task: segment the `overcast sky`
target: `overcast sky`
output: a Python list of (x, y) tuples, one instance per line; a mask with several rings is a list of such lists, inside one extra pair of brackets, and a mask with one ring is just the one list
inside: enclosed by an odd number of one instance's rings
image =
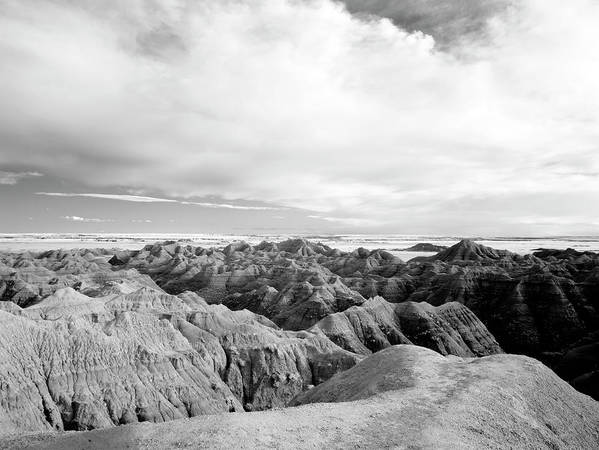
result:
[(4, 0), (0, 1), (0, 232), (110, 231), (195, 232), (387, 232), (407, 234), (516, 235), (599, 234), (599, 2), (595, 0), (350, 0), (345, 3), (326, 0)]

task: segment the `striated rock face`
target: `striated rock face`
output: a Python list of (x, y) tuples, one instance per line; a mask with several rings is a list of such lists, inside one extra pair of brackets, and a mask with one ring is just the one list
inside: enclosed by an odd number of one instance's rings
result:
[(255, 328), (246, 325), (230, 331), (220, 338), (226, 355), (227, 361), (223, 374), (223, 379), (237, 397), (242, 399), (245, 410), (259, 410), (285, 406), (296, 395), (311, 385), (318, 385), (336, 373), (352, 367), (360, 359), (355, 355), (342, 351), (323, 336), (315, 336), (308, 333), (292, 334), (273, 331), (259, 333)]
[(579, 287), (571, 280), (548, 273), (521, 275), (515, 278), (505, 271), (473, 267), (451, 273), (444, 273), (430, 277), (425, 285), (417, 289), (409, 298), (415, 301), (425, 301), (435, 305), (456, 301), (462, 303), (472, 310), (483, 322), (508, 352), (529, 354), (537, 356), (544, 352), (560, 352), (567, 348), (586, 334), (592, 326), (596, 312), (581, 293)]
[[(339, 311), (354, 311), (349, 315), (356, 318), (356, 307), (365, 303), (365, 297), (378, 294), (377, 281), (390, 280), (382, 290), (385, 296), (395, 298), (405, 296), (416, 288), (410, 280), (395, 282), (407, 265), (388, 252), (377, 250), (372, 251), (360, 248), (352, 252), (338, 252), (326, 246), (295, 238), (278, 244), (264, 242), (254, 247), (242, 242), (229, 245), (221, 251), (179, 246), (173, 242), (145, 247), (141, 252), (132, 252), (130, 256), (119, 255), (119, 267), (123, 261), (140, 271), (150, 274), (165, 288), (171, 288), (173, 279), (177, 280), (177, 287), (183, 286), (183, 280), (196, 287), (198, 293), (208, 293), (209, 297), (233, 309), (247, 309), (270, 318), (274, 323), (288, 330), (306, 329), (322, 319), (330, 321), (329, 317)], [(394, 343), (413, 342), (433, 348), (445, 354), (470, 355), (488, 354), (498, 351), (500, 347), (471, 313), (461, 315), (467, 320), (450, 322), (439, 315), (413, 305), (398, 307), (385, 322), (377, 325), (377, 332), (371, 327), (366, 332), (375, 343), (361, 345), (374, 351)], [(335, 340), (349, 350), (364, 354), (364, 348), (349, 343), (350, 338), (340, 339)], [(400, 323), (411, 334), (407, 338), (398, 329)], [(215, 297), (213, 287), (220, 285), (219, 294)], [(355, 330), (358, 336), (363, 336), (364, 331)], [(188, 278), (191, 272), (198, 272), (193, 278)], [(458, 328), (463, 331), (464, 336), (459, 335)], [(363, 317), (354, 321), (367, 319)]]
[[(400, 259), (383, 250), (368, 250), (361, 248), (351, 252), (341, 252), (321, 244), (312, 243), (302, 239), (292, 239), (279, 243), (264, 242), (255, 246), (242, 242), (232, 244), (221, 250), (178, 245), (175, 241), (146, 246), (139, 252), (122, 253), (109, 261), (119, 268), (130, 268), (151, 276), (156, 283), (169, 293), (176, 294), (188, 290), (196, 292), (210, 303), (222, 303), (233, 309), (247, 309), (266, 316), (285, 329), (298, 330), (308, 328), (327, 315), (361, 304), (377, 290), (369, 280), (357, 290), (352, 284), (358, 285), (365, 277), (390, 277), (406, 266)], [(398, 296), (406, 292), (404, 285), (388, 285), (386, 294), (396, 291)]]
[(597, 448), (599, 444), (599, 403), (576, 391), (539, 362), (526, 357), (513, 355), (496, 355), (474, 359), (447, 357), (421, 347), (401, 345), (388, 348), (367, 358), (353, 368), (339, 374), (293, 400), (298, 407), (247, 414), (223, 414), (161, 424), (141, 424), (94, 432), (59, 434), (17, 438), (5, 441), (4, 446), (10, 449), (31, 448), (91, 449), (114, 448), (175, 448), (204, 446), (208, 448), (233, 448), (241, 446), (248, 448), (460, 448), (472, 449), (529, 448), (576, 449)]
[[(576, 443), (587, 444), (589, 424), (572, 422), (564, 415), (554, 420), (555, 408), (563, 403), (566, 413), (575, 415), (590, 405), (540, 364), (527, 358), (491, 356), (503, 350), (524, 353), (540, 358), (578, 389), (596, 396), (598, 331), (599, 257), (589, 252), (541, 251), (532, 256), (519, 256), (464, 241), (432, 257), (406, 264), (387, 251), (359, 249), (346, 253), (298, 238), (279, 243), (234, 243), (219, 251), (166, 242), (144, 247), (141, 251), (84, 250), (0, 255), (0, 433), (103, 428), (142, 421), (159, 422), (201, 415), (264, 410), (315, 401), (353, 401), (391, 392), (392, 402), (379, 397), (371, 411), (384, 411), (410, 399), (417, 403), (403, 405), (418, 416), (417, 406), (430, 400), (431, 422), (452, 420), (439, 405), (449, 404), (465, 420), (475, 420), (467, 409), (491, 412), (509, 423), (511, 417), (540, 421), (535, 436), (558, 447), (568, 440), (567, 426), (587, 434)], [(464, 421), (452, 439), (468, 426)], [(508, 428), (498, 426), (495, 438)], [(473, 361), (460, 357), (486, 356)]]
[(3, 362), (0, 366), (1, 402), (3, 413), (1, 426), (3, 431), (19, 431), (53, 429), (86, 429), (99, 428), (140, 421), (162, 421), (202, 414), (241, 409), (240, 404), (225, 384), (210, 370), (208, 365), (170, 324), (153, 316), (124, 313), (103, 324), (93, 325), (84, 321), (35, 321), (0, 312), (0, 356)]
[(299, 238), (275, 244), (266, 242), (253, 246), (243, 242), (229, 245), (221, 251), (181, 245), (171, 242), (144, 247), (141, 251), (119, 256), (118, 263), (114, 261), (116, 267), (132, 268), (149, 275), (167, 292), (175, 294), (188, 290), (196, 292), (204, 297), (210, 303), (222, 303), (233, 309), (248, 309), (268, 317), (283, 328), (295, 330), (305, 329), (327, 315), (363, 303), (365, 298), (342, 281), (341, 276), (375, 272), (382, 268), (386, 270), (404, 264), (388, 252), (359, 249), (351, 253), (340, 252), (320, 244), (315, 244)]
[(498, 343), (476, 316), (466, 307), (458, 303), (448, 303), (436, 308), (426, 303), (407, 302), (399, 304), (392, 304), (379, 297), (366, 301), (362, 306), (349, 308), (342, 313), (333, 314), (318, 322), (313, 328), (319, 329), (336, 344), (355, 353), (368, 354), (396, 344), (413, 344), (429, 348), (444, 355), (451, 354), (459, 356), (483, 356), (502, 352)]
[(53, 429), (93, 429), (140, 421), (157, 422), (198, 415), (247, 409), (256, 410), (282, 406), (308, 386), (318, 384), (338, 372), (354, 365), (361, 358), (340, 348), (320, 333), (282, 331), (267, 319), (247, 311), (232, 311), (221, 305), (209, 305), (194, 293), (185, 293), (178, 297), (147, 288), (130, 293), (93, 298), (66, 287), (26, 309), (5, 301), (0, 311), (0, 411), (0, 432)]
[[(467, 240), (433, 257), (405, 263), (386, 251), (360, 249), (344, 252), (296, 238), (281, 243), (233, 244), (221, 249), (205, 249), (168, 241), (144, 247), (141, 251), (83, 251), (0, 254), (0, 312), (24, 324), (28, 334), (5, 328), (0, 348), (15, 355), (0, 369), (6, 386), (18, 386), (26, 376), (10, 368), (28, 360), (42, 388), (30, 388), (25, 395), (35, 405), (22, 414), (11, 406), (11, 393), (0, 399), (0, 421), (9, 429), (25, 427), (32, 430), (55, 427), (86, 429), (144, 420), (157, 421), (230, 410), (262, 410), (286, 405), (296, 395), (355, 365), (366, 356), (397, 344), (417, 344), (444, 355), (481, 356), (507, 351), (538, 357), (583, 392), (596, 395), (599, 279), (599, 258), (589, 253), (542, 251), (530, 257), (496, 251)], [(48, 386), (47, 379), (60, 368), (65, 380)], [(174, 379), (175, 393), (165, 390), (170, 381)], [(25, 422), (14, 424), (13, 418), (23, 415)], [(36, 344), (20, 343), (30, 335)], [(139, 328), (152, 330), (149, 340)], [(125, 366), (113, 366), (122, 357)]]
[[(581, 340), (596, 342), (599, 329), (599, 256), (591, 252), (561, 251), (540, 251), (532, 255), (521, 256), (494, 250), (469, 241), (462, 241), (449, 249), (429, 258), (420, 258), (389, 274), (380, 269), (376, 275), (367, 274), (361, 277), (342, 279), (347, 286), (365, 296), (379, 295), (392, 302), (426, 302), (436, 306), (452, 302), (463, 303), (480, 319), (506, 352), (526, 354), (540, 359), (556, 370), (567, 353), (578, 346)], [(570, 381), (567, 371), (559, 370)], [(578, 382), (577, 387), (589, 385)]]
[(347, 309), (352, 306), (362, 304), (365, 300), (361, 295), (350, 289), (335, 276), (327, 276), (326, 280), (321, 276), (308, 274), (303, 281), (289, 281), (279, 290), (270, 286), (265, 286), (248, 292), (232, 294), (222, 303), (233, 309), (245, 308), (266, 316), (270, 318), (281, 327), (292, 330), (301, 330), (309, 327), (323, 317), (334, 312)]
[[(247, 311), (231, 311), (221, 305), (208, 305), (204, 303), (185, 316), (172, 319), (175, 326), (204, 358), (211, 361), (213, 369), (224, 381), (247, 410), (259, 410), (285, 406), (290, 399), (309, 386), (318, 384), (335, 374), (352, 366), (362, 358), (342, 349), (320, 333), (304, 331), (300, 332), (283, 331), (267, 319)], [(186, 293), (187, 298), (195, 294)]]
[(13, 302), (22, 307), (29, 306), (38, 302), (60, 289), (70, 287), (82, 291), (91, 296), (101, 296), (113, 292), (131, 292), (143, 286), (154, 288), (159, 288), (149, 276), (143, 275), (134, 270), (113, 271), (112, 266), (107, 262), (110, 257), (109, 251), (104, 249), (87, 249), (85, 250), (57, 250), (38, 253), (26, 252), (18, 254), (14, 253), (0, 254), (0, 300)]

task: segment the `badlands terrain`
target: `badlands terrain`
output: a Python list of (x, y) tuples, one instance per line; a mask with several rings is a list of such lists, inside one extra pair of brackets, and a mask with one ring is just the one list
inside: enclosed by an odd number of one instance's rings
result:
[(599, 444), (599, 255), (573, 250), (541, 250), (526, 256), (493, 249), (465, 239), (450, 248), (418, 246), (439, 252), (405, 262), (385, 250), (342, 251), (301, 238), (281, 242), (235, 243), (222, 248), (205, 248), (172, 241), (160, 242), (135, 250), (89, 249), (0, 254), (0, 437), (3, 448), (22, 448), (317, 447), (505, 448), (597, 448)]

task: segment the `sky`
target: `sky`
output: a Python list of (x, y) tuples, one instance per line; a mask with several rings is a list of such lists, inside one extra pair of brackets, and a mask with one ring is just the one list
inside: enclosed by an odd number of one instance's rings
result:
[(287, 0), (1, 0), (0, 9), (0, 232), (380, 233), (508, 236), (599, 235), (599, 1), (591, 0)]

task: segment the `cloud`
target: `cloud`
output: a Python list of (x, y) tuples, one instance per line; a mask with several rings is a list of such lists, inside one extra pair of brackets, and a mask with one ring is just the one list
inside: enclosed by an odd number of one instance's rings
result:
[(30, 177), (36, 177), (43, 176), (43, 174), (36, 172), (16, 172), (0, 171), (0, 185), (14, 185), (18, 183), (22, 179)]
[(109, 219), (89, 218), (77, 216), (62, 216), (63, 219), (70, 221), (78, 222), (93, 223), (97, 223), (114, 222), (114, 220)]
[(39, 195), (59, 197), (85, 197), (132, 202), (151, 203), (177, 203), (183, 205), (192, 205), (210, 208), (218, 208), (242, 210), (275, 210), (288, 209), (286, 208), (259, 206), (251, 206), (203, 202), (180, 201), (178, 200), (135, 195), (119, 194), (84, 193), (70, 193), (48, 192), (38, 192), (35, 194)]
[(113, 200), (148, 203), (153, 202), (161, 202), (176, 203), (177, 200), (134, 195), (109, 194), (93, 193), (69, 193), (47, 192), (36, 192), (37, 195), (53, 196), (58, 197), (86, 197)]
[(511, 0), (454, 0), (450, 1), (428, 0), (343, 0), (350, 11), (365, 14), (369, 14), (390, 19), (399, 26), (409, 31), (421, 31), (434, 37), (437, 42), (441, 44), (442, 48), (446, 49), (466, 39), (479, 38), (488, 38), (487, 21), (508, 9), (510, 5), (515, 3)]
[[(0, 19), (0, 53), (4, 70), (0, 72), (0, 133), (3, 147), (0, 164), (19, 165), (89, 185), (91, 190), (118, 186), (180, 198), (218, 196), (231, 206), (236, 198), (316, 211), (323, 217), (350, 217), (382, 223), (400, 233), (406, 227), (420, 227), (422, 233), (444, 227), (445, 232), (510, 229), (520, 215), (555, 217), (550, 205), (558, 196), (574, 216), (599, 214), (599, 188), (595, 178), (572, 174), (598, 171), (599, 105), (599, 66), (592, 43), (599, 41), (599, 4), (592, 0), (544, 0), (510, 1), (510, 7), (471, 9), (472, 15), (441, 14), (439, 9), (414, 9), (414, 2), (394, 2), (408, 7), (374, 11), (394, 20), (348, 13), (341, 3), (325, 0), (222, 0), (149, 2), (144, 0), (95, 2), (54, 1), (5, 2)], [(482, 213), (480, 198), (496, 208)]]
[(377, 219), (354, 218), (350, 217), (326, 217), (315, 215), (309, 215), (308, 218), (312, 219), (321, 220), (325, 221), (358, 228), (372, 227), (384, 225)]
[(193, 205), (205, 207), (210, 208), (222, 208), (226, 209), (247, 210), (284, 210), (289, 208), (272, 207), (264, 206), (248, 206), (228, 204), (215, 203), (203, 202), (197, 202), (181, 201), (180, 203), (184, 205)]

